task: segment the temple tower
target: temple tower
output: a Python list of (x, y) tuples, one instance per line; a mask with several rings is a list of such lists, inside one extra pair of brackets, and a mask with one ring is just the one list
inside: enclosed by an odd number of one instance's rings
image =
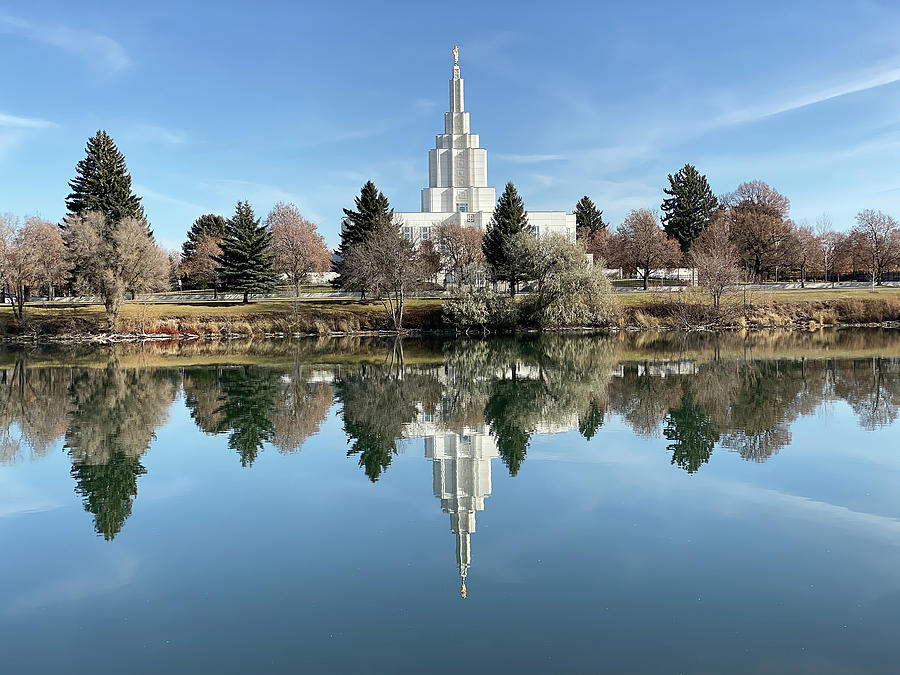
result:
[(454, 51), (454, 64), (449, 85), (449, 111), (444, 114), (444, 132), (436, 136), (435, 148), (428, 152), (428, 166), (429, 186), (422, 190), (422, 212), (435, 213), (490, 211), (494, 208), (496, 198), (495, 189), (487, 185), (487, 150), (479, 146), (479, 135), (471, 133), (469, 113), (464, 109), (464, 84), (457, 59), (459, 51)]

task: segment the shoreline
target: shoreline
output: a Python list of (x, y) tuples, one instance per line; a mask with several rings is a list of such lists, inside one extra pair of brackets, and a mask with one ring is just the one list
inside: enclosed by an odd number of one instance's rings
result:
[(207, 333), (203, 334), (181, 333), (86, 333), (47, 335), (3, 335), (0, 340), (5, 345), (59, 345), (92, 344), (99, 345), (149, 343), (205, 343), (258, 340), (275, 341), (317, 339), (396, 337), (424, 337), (471, 338), (512, 337), (528, 335), (555, 334), (609, 335), (651, 333), (682, 334), (721, 334), (762, 333), (773, 331), (812, 333), (821, 330), (875, 329), (900, 330), (900, 320), (891, 320), (882, 322), (825, 324), (789, 323), (755, 324), (750, 326), (730, 325), (712, 327), (707, 325), (687, 326), (642, 326), (638, 325), (558, 328), (552, 329), (525, 328), (503, 331), (463, 331), (451, 329), (433, 329), (375, 330), (285, 333)]
[[(108, 328), (103, 306), (93, 304), (26, 307), (26, 320), (20, 325), (9, 311), (0, 310), (0, 340), (8, 344), (41, 344), (173, 341), (185, 342), (214, 340), (330, 338), (408, 335), (413, 336), (481, 336), (483, 329), (458, 330), (446, 322), (443, 299), (408, 299), (402, 331), (389, 328), (382, 304), (371, 301), (329, 300), (292, 303), (259, 301), (252, 304), (157, 303), (129, 302), (123, 305), (116, 330)], [(634, 333), (653, 331), (689, 333), (759, 331), (776, 329), (805, 332), (826, 328), (900, 328), (900, 288), (875, 291), (791, 291), (755, 296), (742, 301), (740, 296), (731, 296), (716, 310), (705, 296), (651, 292), (613, 301), (606, 319), (594, 325), (540, 329), (532, 325), (487, 329), (486, 334), (583, 333)]]

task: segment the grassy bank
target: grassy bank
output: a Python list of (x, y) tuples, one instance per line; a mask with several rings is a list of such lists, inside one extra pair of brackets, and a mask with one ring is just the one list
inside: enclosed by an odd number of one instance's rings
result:
[[(622, 329), (709, 329), (814, 328), (821, 326), (883, 324), (900, 321), (900, 288), (854, 288), (831, 290), (797, 290), (728, 294), (717, 312), (707, 296), (699, 291), (627, 293), (615, 296), (615, 317), (611, 327)], [(125, 302), (116, 334), (154, 336), (203, 336), (325, 335), (386, 331), (390, 329), (381, 303), (324, 298), (299, 302), (281, 301), (262, 301), (245, 305), (233, 302), (155, 303)], [(16, 322), (9, 307), (0, 307), (0, 334), (10, 337), (42, 339), (71, 339), (110, 334), (102, 305), (41, 304), (27, 308), (26, 320), (22, 326)], [(447, 328), (443, 322), (442, 301), (438, 299), (413, 299), (408, 301), (404, 324), (408, 330), (434, 331)]]
[(791, 327), (814, 328), (821, 326), (886, 324), (900, 321), (900, 288), (853, 288), (849, 289), (783, 290), (747, 293), (735, 292), (724, 296), (719, 309), (714, 308), (709, 297), (699, 291), (679, 292), (651, 292), (625, 295), (619, 299), (618, 326), (624, 328), (669, 328), (682, 329), (717, 328), (721, 329)]
[[(115, 332), (121, 334), (219, 336), (223, 335), (310, 334), (321, 335), (385, 330), (389, 328), (381, 303), (324, 299), (298, 302), (282, 301), (244, 304), (231, 302), (159, 303), (126, 302), (122, 307), (119, 324)], [(4, 334), (43, 337), (70, 337), (110, 333), (102, 305), (47, 305), (28, 307), (26, 321), (21, 327), (16, 323), (9, 307), (0, 307), (0, 328)], [(441, 301), (430, 299), (411, 299), (407, 304), (404, 323), (407, 328), (425, 330), (442, 327)]]

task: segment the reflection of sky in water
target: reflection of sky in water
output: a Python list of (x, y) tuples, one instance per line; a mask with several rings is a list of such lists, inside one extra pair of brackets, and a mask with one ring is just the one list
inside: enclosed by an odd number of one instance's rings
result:
[[(839, 399), (789, 422), (790, 442), (763, 462), (748, 461), (718, 443), (708, 462), (691, 474), (671, 463), (670, 439), (637, 434), (622, 412), (609, 410), (592, 441), (558, 423), (554, 434), (533, 434), (514, 478), (500, 459), (490, 460), (490, 491), (475, 519), (466, 601), (461, 600), (451, 517), (440, 509), (433, 461), (424, 457), (430, 440), (413, 437), (372, 484), (349, 449), (338, 404), (296, 453), (281, 454), (267, 442), (250, 468), (243, 468), (226, 436), (200, 433), (180, 393), (146, 453), (131, 514), (113, 541), (98, 537), (73, 487), (72, 462), (57, 442), (45, 458), (0, 466), (0, 627), (8, 672), (311, 671), (464, 672), (624, 671), (629, 672), (890, 672), (900, 657), (895, 637), (900, 624), (900, 429), (895, 421), (873, 431), (861, 430), (857, 413)], [(434, 423), (419, 416), (419, 432)]]

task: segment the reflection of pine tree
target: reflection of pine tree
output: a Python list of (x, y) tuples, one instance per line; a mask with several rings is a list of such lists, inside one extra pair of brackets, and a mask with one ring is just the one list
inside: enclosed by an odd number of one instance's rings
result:
[(592, 400), (586, 413), (579, 416), (579, 432), (587, 441), (591, 440), (605, 421), (605, 411)]
[(443, 392), (440, 383), (432, 374), (408, 371), (402, 367), (395, 368), (364, 367), (358, 372), (344, 374), (335, 384), (335, 399), (341, 402), (344, 427), (350, 446), (347, 456), (359, 454), (359, 465), (371, 481), (375, 482), (388, 467), (398, 451), (398, 440), (403, 437), (403, 426), (416, 418), (420, 404), (424, 411), (433, 412)]
[(164, 423), (175, 394), (174, 374), (166, 371), (124, 370), (111, 363), (107, 368), (76, 371), (71, 378), (70, 392), (72, 412), (64, 443), (73, 461), (72, 475), (76, 482), (76, 492), (82, 496), (85, 509), (94, 515), (95, 530), (109, 540), (116, 536), (131, 512), (132, 502), (137, 493), (137, 477), (146, 473), (138, 458), (149, 448), (157, 427)]
[(663, 433), (668, 440), (675, 441), (667, 447), (673, 453), (671, 462), (690, 473), (694, 473), (704, 464), (708, 462), (715, 446), (719, 439), (719, 434), (712, 422), (695, 401), (690, 393), (685, 393), (678, 408), (670, 410)]
[(214, 411), (214, 415), (220, 417), (216, 433), (230, 432), (229, 441), (229, 448), (237, 451), (241, 459), (242, 466), (252, 465), (265, 442), (271, 442), (274, 438), (274, 428), (272, 420), (272, 414), (278, 392), (280, 374), (274, 370), (251, 366), (223, 369), (219, 381), (221, 405)]
[(536, 414), (535, 402), (543, 399), (543, 383), (533, 380), (520, 380), (516, 378), (514, 366), (512, 379), (504, 379), (494, 382), (491, 395), (485, 406), (484, 418), (497, 442), (499, 455), (508, 468), (510, 475), (516, 476), (525, 458), (531, 435), (531, 425), (527, 422)]
[(74, 462), (71, 473), (76, 482), (76, 492), (83, 497), (84, 508), (94, 516), (95, 528), (98, 534), (102, 534), (107, 541), (112, 540), (119, 532), (127, 519), (131, 514), (133, 500), (137, 494), (137, 477), (146, 473), (138, 458), (128, 456), (121, 452), (116, 452), (106, 463), (92, 464), (79, 461)]

